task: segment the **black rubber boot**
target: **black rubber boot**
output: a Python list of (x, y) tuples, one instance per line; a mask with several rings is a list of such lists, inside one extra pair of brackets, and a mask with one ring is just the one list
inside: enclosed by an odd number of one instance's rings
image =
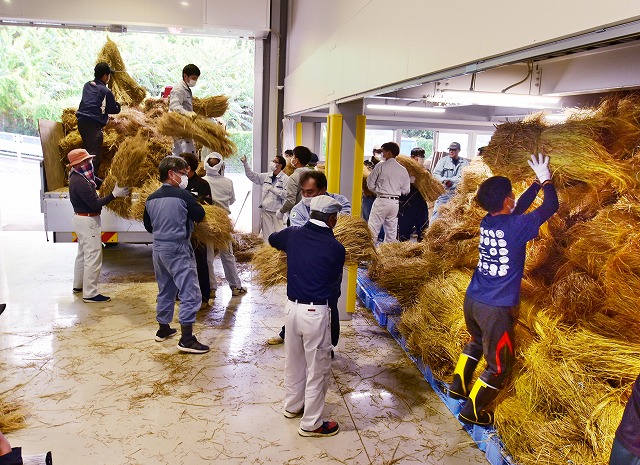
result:
[(468, 401), (465, 404), (459, 415), (459, 419), (466, 423), (475, 424), (483, 426), (487, 426), (493, 424), (493, 414), (484, 409), (497, 397), (499, 390), (489, 385), (482, 380), (478, 379), (471, 390)]
[(473, 358), (466, 354), (462, 353), (455, 368), (453, 381), (449, 387), (449, 397), (456, 399), (468, 399), (471, 381), (474, 371), (478, 364), (478, 360)]

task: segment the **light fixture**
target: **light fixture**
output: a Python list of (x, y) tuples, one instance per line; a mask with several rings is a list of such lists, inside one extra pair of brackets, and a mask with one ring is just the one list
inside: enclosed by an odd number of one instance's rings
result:
[(561, 97), (541, 96), (522, 94), (513, 94), (498, 92), (466, 91), (458, 90), (442, 90), (441, 93), (443, 99), (447, 102), (455, 104), (470, 104), (511, 107), (530, 108), (557, 108)]
[(396, 105), (374, 104), (367, 104), (367, 109), (384, 110), (396, 111), (405, 112), (419, 112), (440, 113), (444, 113), (446, 109), (442, 108), (428, 107), (410, 106)]

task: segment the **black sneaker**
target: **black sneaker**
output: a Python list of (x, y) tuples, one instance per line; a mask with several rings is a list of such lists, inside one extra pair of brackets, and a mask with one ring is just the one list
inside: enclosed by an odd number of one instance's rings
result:
[(159, 329), (156, 333), (155, 337), (155, 341), (160, 342), (162, 342), (169, 338), (173, 337), (177, 333), (177, 329), (171, 328), (167, 328), (169, 329)]
[(197, 340), (195, 336), (191, 336), (191, 338), (187, 340), (180, 339), (180, 340), (177, 346), (178, 350), (182, 352), (199, 354), (208, 352), (210, 350), (209, 346), (202, 344)]
[(96, 295), (96, 296), (88, 298), (83, 298), (83, 301), (87, 303), (101, 303), (110, 301), (111, 299), (110, 297), (100, 294)]

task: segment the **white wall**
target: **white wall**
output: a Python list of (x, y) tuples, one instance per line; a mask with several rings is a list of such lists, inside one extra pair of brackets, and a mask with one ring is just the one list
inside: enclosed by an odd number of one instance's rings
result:
[(269, 28), (270, 20), (270, 0), (190, 0), (182, 2), (178, 0), (110, 0), (106, 2), (83, 0), (0, 0), (0, 18), (8, 18), (22, 20), (58, 21), (63, 23), (108, 25), (112, 24), (136, 26), (206, 28), (240, 28), (265, 30)]
[(607, 2), (576, 0), (540, 0), (535, 3), (513, 0), (438, 2), (423, 0), (291, 0), (288, 43), (288, 66), (285, 84), (285, 115), (321, 106), (331, 101), (391, 84), (557, 39), (640, 18), (640, 3), (636, 0), (615, 0)]

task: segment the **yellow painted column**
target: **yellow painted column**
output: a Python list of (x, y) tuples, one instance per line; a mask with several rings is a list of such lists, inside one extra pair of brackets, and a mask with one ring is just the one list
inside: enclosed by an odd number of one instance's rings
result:
[(296, 125), (296, 139), (295, 143), (297, 147), (298, 146), (302, 145), (303, 126), (302, 122), (297, 122)]
[[(356, 131), (355, 138), (354, 163), (353, 183), (352, 192), (352, 216), (360, 217), (362, 204), (362, 181), (364, 161), (364, 146), (366, 123), (366, 116), (359, 114), (356, 118)], [(346, 304), (346, 311), (350, 313), (355, 312), (356, 302), (357, 272), (357, 265), (350, 265), (347, 270), (348, 274)]]
[(340, 189), (340, 167), (342, 136), (342, 115), (338, 114), (332, 114), (328, 116), (327, 145), (327, 153), (326, 172), (328, 184), (327, 191), (331, 193), (339, 193)]

